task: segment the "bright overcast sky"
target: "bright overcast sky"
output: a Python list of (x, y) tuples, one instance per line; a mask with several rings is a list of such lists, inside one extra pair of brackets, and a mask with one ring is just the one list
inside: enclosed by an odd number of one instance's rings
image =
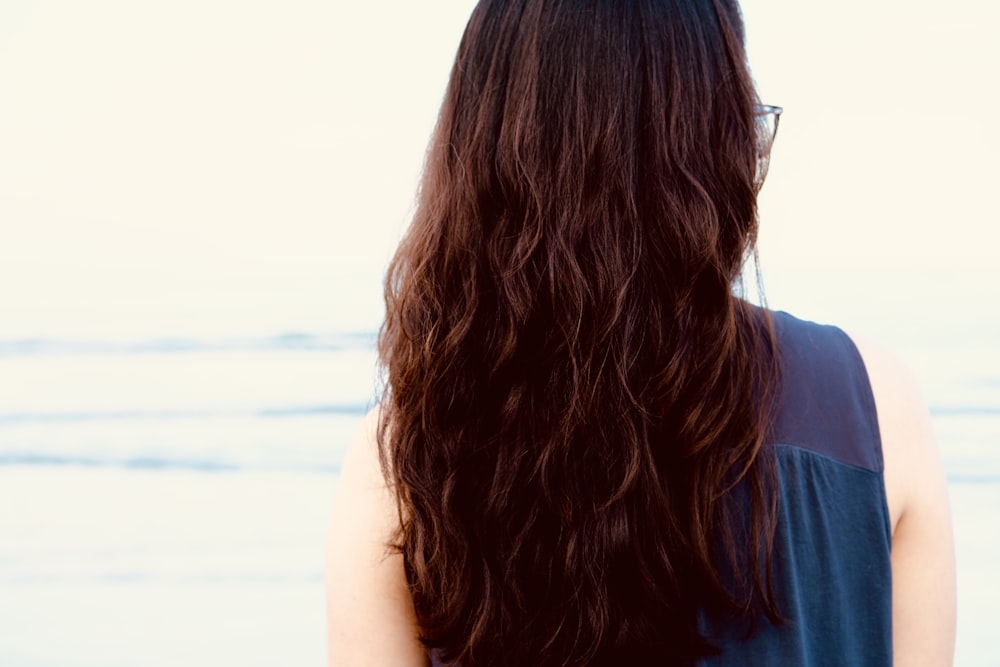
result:
[[(2, 0), (0, 15), (0, 338), (40, 335), (134, 336), (331, 330), (372, 324), (378, 316), (378, 276), (406, 219), (423, 150), (462, 28), (473, 3), (469, 0), (365, 2), (196, 0), (145, 2), (130, 0)], [(995, 156), (999, 154), (996, 27), (1000, 14), (991, 0), (811, 3), (798, 0), (746, 0), (751, 56), (764, 101), (786, 107), (762, 204), (764, 265), (786, 270), (823, 264), (913, 266), (928, 261), (955, 266), (996, 256)]]

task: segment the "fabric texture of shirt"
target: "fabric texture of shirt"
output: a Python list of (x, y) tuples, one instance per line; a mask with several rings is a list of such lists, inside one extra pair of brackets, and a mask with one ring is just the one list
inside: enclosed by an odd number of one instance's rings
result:
[(771, 439), (777, 464), (779, 508), (772, 575), (784, 623), (773, 625), (763, 619), (748, 636), (746, 627), (706, 623), (703, 628), (724, 652), (701, 662), (706, 667), (761, 665), (793, 665), (797, 667), (892, 665), (891, 530), (884, 485), (882, 449), (874, 400), (866, 369), (857, 348), (843, 330), (800, 320), (780, 311), (774, 315), (782, 368), (782, 381)]

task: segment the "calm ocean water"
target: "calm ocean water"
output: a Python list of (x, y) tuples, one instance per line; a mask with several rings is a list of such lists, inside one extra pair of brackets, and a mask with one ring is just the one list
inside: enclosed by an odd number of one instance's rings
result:
[[(150, 665), (319, 665), (324, 663), (322, 561), (327, 515), (344, 450), (374, 395), (374, 333), (361, 329), (323, 334), (292, 334), (266, 338), (118, 340), (0, 340), (0, 629), (0, 665), (14, 667)], [(970, 319), (958, 330), (948, 318), (917, 306), (928, 294), (924, 287), (887, 310), (875, 302), (862, 305), (831, 288), (817, 314), (892, 343), (915, 369), (928, 397), (951, 482), (959, 554), (960, 602), (959, 665), (1000, 665), (1000, 649), (992, 636), (995, 619), (1000, 618), (997, 517), (1000, 510), (1000, 386), (1000, 317), (991, 313)], [(809, 301), (799, 300), (795, 313), (811, 317)]]
[[(0, 1), (0, 220), (7, 223), (0, 249), (0, 667), (266, 666), (325, 665), (322, 561), (329, 509), (344, 451), (374, 393), (373, 334), (379, 311), (378, 269), (408, 218), (420, 164), (471, 0), (391, 3), (391, 21), (383, 3), (241, 3), (145, 3)], [(762, 254), (810, 266), (765, 266), (771, 305), (867, 334), (896, 349), (916, 372), (931, 406), (951, 485), (959, 563), (960, 620), (957, 665), (1000, 665), (995, 629), (1000, 608), (1000, 314), (994, 238), (1000, 96), (983, 81), (996, 80), (998, 3), (806, 3), (745, 0), (749, 49), (762, 96), (786, 108), (762, 198)], [(913, 263), (940, 262), (931, 272)]]

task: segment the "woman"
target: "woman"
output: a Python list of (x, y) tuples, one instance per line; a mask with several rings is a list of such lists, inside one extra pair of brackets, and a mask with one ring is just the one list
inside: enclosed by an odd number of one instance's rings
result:
[(870, 665), (948, 665), (954, 637), (954, 575), (946, 489), (925, 410), (909, 378), (887, 354), (840, 331), (750, 306), (734, 290), (756, 240), (756, 198), (772, 135), (747, 69), (741, 16), (733, 0), (480, 0), (465, 31), (428, 157), (415, 219), (389, 270), (380, 354), (386, 373), (386, 395), (344, 463), (328, 564), (331, 665)]

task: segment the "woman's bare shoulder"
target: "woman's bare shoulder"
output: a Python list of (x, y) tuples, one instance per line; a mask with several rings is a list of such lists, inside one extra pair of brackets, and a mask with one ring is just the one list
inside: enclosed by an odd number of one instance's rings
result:
[(337, 489), (330, 527), (326, 566), (328, 656), (331, 665), (363, 664), (408, 667), (424, 667), (428, 662), (426, 652), (418, 639), (418, 629), (405, 575), (402, 556), (389, 546), (399, 525), (395, 499), (382, 473), (378, 453), (377, 428), (380, 415), (376, 408), (366, 417), (345, 458)]
[(954, 545), (945, 471), (933, 431), (928, 408), (913, 374), (897, 356), (884, 347), (862, 336), (850, 334), (860, 352), (870, 379), (878, 416), (885, 467), (884, 477), (892, 527), (893, 622), (895, 665), (951, 665), (953, 660), (956, 618), (956, 591)]
[(939, 458), (927, 407), (915, 377), (899, 356), (886, 347), (865, 336), (850, 331), (850, 336), (860, 352), (868, 374), (876, 406), (885, 468), (886, 493), (894, 530), (905, 511), (911, 496), (920, 484), (920, 476), (930, 473), (930, 464)]

